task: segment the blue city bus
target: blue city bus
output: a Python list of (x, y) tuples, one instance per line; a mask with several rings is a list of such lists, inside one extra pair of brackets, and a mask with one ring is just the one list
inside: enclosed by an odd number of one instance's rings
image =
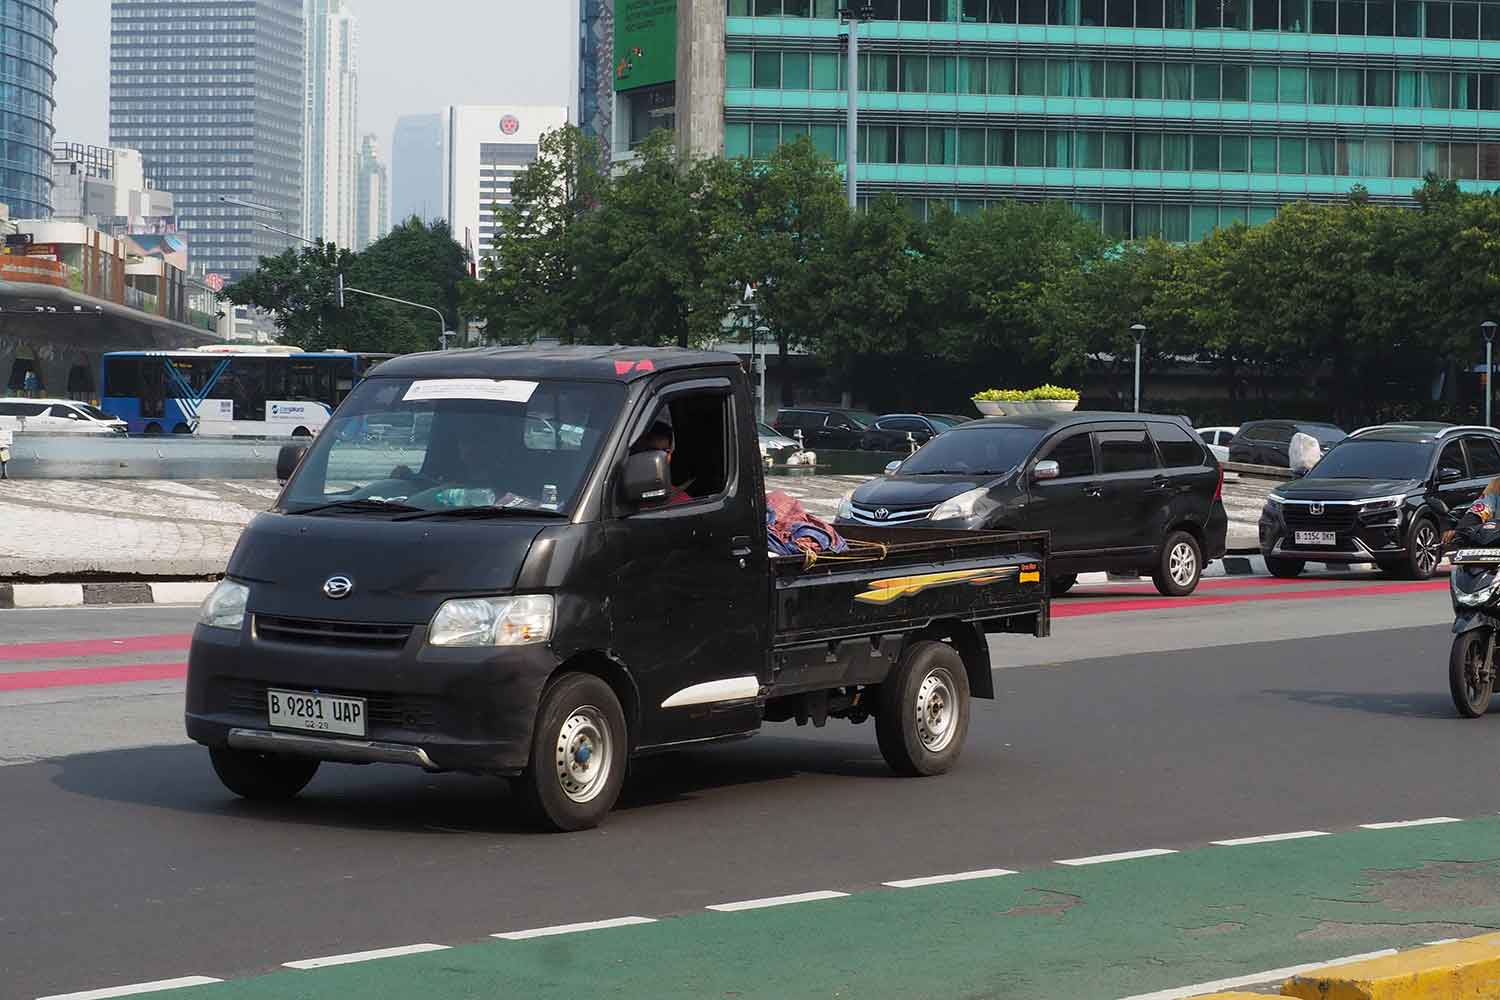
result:
[(307, 352), (289, 346), (222, 346), (155, 352), (113, 352), (103, 355), (100, 409), (127, 422), (129, 434), (195, 434), (207, 436), (308, 437), (315, 435), (354, 386), (375, 366), (394, 355), (337, 351)]

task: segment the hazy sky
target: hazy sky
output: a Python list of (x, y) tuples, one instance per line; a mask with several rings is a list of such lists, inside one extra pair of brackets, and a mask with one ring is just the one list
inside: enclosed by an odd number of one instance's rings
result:
[[(360, 62), (360, 132), (376, 132), (388, 163), (394, 121), (403, 114), (435, 112), (447, 104), (544, 104), (572, 107), (575, 92), (571, 56), (577, 44), (576, 1), (566, 0), (349, 0), (348, 6), (359, 18)], [(57, 4), (58, 30), (56, 135), (59, 141), (108, 144), (109, 0), (62, 0)]]

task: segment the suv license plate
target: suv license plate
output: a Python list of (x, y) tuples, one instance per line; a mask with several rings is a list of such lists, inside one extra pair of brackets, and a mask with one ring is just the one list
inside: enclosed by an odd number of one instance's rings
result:
[(341, 697), (315, 693), (270, 689), (268, 693), (268, 718), (270, 725), (277, 727), (360, 736), (366, 735), (366, 703), (364, 699)]
[(1324, 531), (1297, 531), (1293, 534), (1296, 545), (1313, 545), (1332, 546), (1336, 544), (1336, 533)]

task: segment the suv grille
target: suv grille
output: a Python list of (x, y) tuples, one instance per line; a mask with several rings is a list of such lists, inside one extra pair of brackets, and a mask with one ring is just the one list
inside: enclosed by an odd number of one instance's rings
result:
[(413, 630), (411, 625), (356, 623), (256, 615), (254, 621), (256, 636), (266, 640), (298, 644), (331, 647), (351, 647), (367, 649), (399, 649), (405, 646)]
[[(436, 728), (434, 699), (429, 696), (370, 692), (339, 688), (335, 691), (319, 689), (321, 693), (365, 699), (370, 724), (397, 728), (426, 730)], [(219, 680), (222, 703), (227, 708), (239, 712), (254, 713), (264, 717), (268, 709), (267, 690), (272, 687), (306, 691), (309, 685), (295, 681), (286, 683), (224, 678)]]
[(875, 526), (892, 526), (909, 524), (927, 519), (935, 507), (928, 507), (916, 509), (898, 509), (876, 506), (852, 505), (852, 514), (855, 521)]
[(1359, 506), (1352, 504), (1328, 504), (1323, 507), (1323, 513), (1314, 515), (1311, 511), (1312, 503), (1286, 502), (1283, 506), (1283, 517), (1289, 529), (1298, 530), (1316, 530), (1342, 532), (1352, 531), (1356, 526)]

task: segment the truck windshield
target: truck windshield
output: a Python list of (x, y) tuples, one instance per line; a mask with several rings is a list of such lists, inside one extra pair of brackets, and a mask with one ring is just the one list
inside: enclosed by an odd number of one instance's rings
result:
[(356, 513), (367, 516), (389, 505), (392, 516), (415, 511), (502, 508), (564, 514), (570, 510), (623, 404), (624, 386), (611, 383), (481, 379), (400, 379), (375, 377), (358, 384), (317, 439), (290, 482), (279, 507), (283, 512)]

